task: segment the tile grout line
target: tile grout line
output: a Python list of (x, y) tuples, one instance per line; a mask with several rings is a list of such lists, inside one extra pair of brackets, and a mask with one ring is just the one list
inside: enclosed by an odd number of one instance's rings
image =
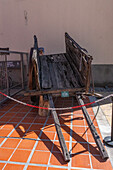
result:
[[(26, 164), (25, 165), (24, 169), (22, 170), (26, 170), (32, 157), (38, 143), (38, 141), (36, 141), (32, 150), (30, 154)], [(49, 116), (47, 116), (47, 117), (42, 129), (41, 129), (40, 133), (38, 137), (39, 140), (41, 136), (44, 128), (48, 120)]]
[[(10, 160), (14, 154), (18, 147), (22, 141), (24, 139), (21, 139), (19, 143), (18, 143), (16, 148), (15, 148), (13, 152), (9, 158), (8, 161), (10, 161)], [(29, 129), (31, 127), (37, 116), (36, 116), (31, 124), (24, 135), (25, 137), (25, 135)], [(7, 164), (5, 164), (3, 168), (3, 169), (4, 170), (4, 168), (5, 168)], [(30, 110), (27, 112), (29, 115)]]

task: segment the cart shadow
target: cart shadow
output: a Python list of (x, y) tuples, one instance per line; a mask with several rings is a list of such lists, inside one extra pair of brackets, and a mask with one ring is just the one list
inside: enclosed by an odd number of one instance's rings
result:
[[(18, 134), (18, 138), (19, 137), (23, 139), (25, 139), (34, 140), (28, 137), (27, 139), (27, 135), (29, 136), (31, 134), (35, 132), (35, 133), (38, 139), (39, 136), (40, 142), (41, 140), (44, 144), (52, 154), (62, 165), (66, 164), (68, 163), (64, 161), (62, 153), (62, 160), (58, 153), (61, 153), (61, 148), (60, 148), (55, 144), (53, 142), (46, 134), (46, 131), (43, 131), (42, 129), (44, 125), (44, 124), (39, 124), (42, 125), (39, 129), (38, 127), (34, 130), (28, 130), (28, 126), (22, 122), (21, 122), (18, 127), (15, 123), (9, 122), (8, 125), (13, 125), (13, 126)], [(85, 133), (81, 136), (74, 131), (68, 126), (67, 127), (67, 123), (69, 123), (75, 120), (80, 120), (82, 121), (84, 119), (82, 115), (72, 119), (69, 114), (62, 116), (61, 117), (59, 113), (59, 122), (60, 120), (62, 130), (66, 132), (68, 134), (78, 143), (84, 148), (84, 150), (79, 152), (70, 154), (71, 157), (73, 157), (79, 154), (81, 154), (87, 151), (93, 156), (100, 162), (103, 162), (107, 160), (102, 160), (100, 157), (100, 154), (96, 147), (95, 147), (89, 143), (88, 142), (89, 146), (90, 150), (83, 144), (86, 143), (87, 143), (87, 141), (83, 138)], [(45, 128), (49, 125), (50, 126), (51, 124), (51, 127), (55, 126), (54, 123), (54, 121), (50, 115), (48, 119), (48, 120), (51, 119), (51, 123), (49, 124), (45, 124)], [(51, 150), (51, 147), (49, 146), (54, 146), (54, 149), (55, 151)], [(76, 144), (71, 148), (72, 151), (75, 147), (76, 149)], [(6, 123), (1, 123), (0, 126), (4, 125)], [(97, 155), (94, 155), (95, 152)], [(34, 114), (34, 118), (36, 117)], [(43, 139), (41, 138), (43, 135)], [(33, 139), (36, 140), (36, 139), (37, 138)], [(55, 152), (56, 150), (58, 152)], [(37, 125), (39, 125), (38, 123)], [(97, 156), (98, 154), (99, 156)], [(47, 140), (44, 140), (45, 139)], [(50, 142), (47, 142), (48, 141)]]

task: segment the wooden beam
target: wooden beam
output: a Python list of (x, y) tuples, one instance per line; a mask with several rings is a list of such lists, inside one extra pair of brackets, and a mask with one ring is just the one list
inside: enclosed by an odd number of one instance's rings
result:
[[(96, 143), (100, 152), (100, 154), (102, 157), (102, 159), (107, 159), (108, 157), (108, 155), (105, 149), (103, 144), (102, 143), (100, 138), (92, 121), (87, 111), (85, 106), (83, 106), (82, 109), (84, 115), (90, 129)], [(84, 104), (83, 100), (82, 100), (80, 95), (76, 95), (76, 98), (79, 104), (80, 105), (84, 105)]]
[(78, 92), (82, 91), (80, 92), (85, 91), (85, 88), (73, 88), (71, 89), (67, 88), (65, 89), (61, 89), (47, 90), (39, 90), (41, 91), (34, 90), (26, 91), (24, 94), (24, 96), (32, 96), (36, 95), (34, 96), (38, 95), (36, 96), (47, 94), (54, 94), (57, 93), (55, 94), (60, 93), (63, 91), (74, 92), (72, 93), (77, 92)]
[[(60, 144), (63, 154), (65, 162), (66, 161), (70, 161), (70, 156), (68, 151), (67, 148), (64, 137), (61, 130), (61, 126), (56, 112), (57, 111), (53, 110), (51, 112), (54, 119), (56, 129)], [(52, 108), (54, 108), (54, 104), (52, 99), (52, 95), (49, 95), (49, 100), (51, 109)]]

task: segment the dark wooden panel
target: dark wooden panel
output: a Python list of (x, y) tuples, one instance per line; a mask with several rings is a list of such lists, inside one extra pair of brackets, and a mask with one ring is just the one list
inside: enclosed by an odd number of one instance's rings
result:
[(47, 56), (47, 60), (49, 68), (50, 73), (50, 77), (52, 84), (52, 88), (56, 88), (57, 90), (57, 83), (54, 70), (53, 61), (53, 60), (51, 56)]
[[(80, 87), (79, 82), (77, 80), (76, 76), (73, 71), (71, 67), (70, 66), (70, 65), (67, 60), (66, 57), (65, 57), (65, 61), (62, 67), (64, 71), (66, 79), (70, 85), (70, 87), (76, 87), (74, 88), (79, 87)], [(65, 54), (63, 55), (65, 56)]]
[(52, 86), (50, 75), (50, 72), (47, 61), (47, 57), (46, 56), (42, 56), (40, 57), (41, 63), (41, 73), (42, 85), (42, 89), (45, 89), (53, 87)]
[(67, 52), (66, 57), (69, 63), (71, 68), (72, 68), (73, 71), (77, 81), (80, 85), (81, 86), (83, 86), (81, 87), (85, 86), (85, 81), (82, 79), (81, 75), (77, 69), (75, 65), (71, 59), (70, 55), (69, 55)]

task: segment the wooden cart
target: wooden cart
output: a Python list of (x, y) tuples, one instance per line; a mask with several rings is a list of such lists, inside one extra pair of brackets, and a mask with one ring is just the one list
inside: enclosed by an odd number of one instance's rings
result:
[[(30, 54), (29, 65), (29, 90), (30, 91), (26, 92), (25, 96), (31, 96), (31, 101), (34, 102), (39, 103), (39, 106), (44, 107), (49, 107), (54, 108), (53, 98), (52, 100), (53, 95), (61, 95), (61, 93), (67, 95), (75, 95), (77, 99), (78, 103), (78, 104), (83, 105), (83, 101), (81, 97), (82, 94), (88, 94), (91, 89), (90, 85), (92, 76), (91, 72), (91, 68), (92, 56), (89, 55), (87, 51), (78, 44), (66, 33), (65, 34), (66, 53), (55, 54), (51, 55), (45, 55), (41, 56), (39, 55), (38, 44), (36, 36), (34, 36), (34, 46), (35, 47), (31, 48)], [(87, 111), (85, 106), (83, 106), (82, 109), (89, 126), (90, 129), (99, 149), (101, 155), (103, 159), (109, 158), (108, 157), (108, 156), (103, 145), (90, 117)], [(65, 161), (69, 161), (70, 160), (70, 156), (66, 146), (65, 142), (60, 126), (59, 120), (57, 114), (55, 110), (52, 110), (51, 112), (53, 116), (57, 133), (64, 157)], [(48, 114), (48, 110), (39, 109), (39, 115), (42, 116), (47, 116)], [(94, 92), (94, 88), (93, 86), (92, 92)]]

